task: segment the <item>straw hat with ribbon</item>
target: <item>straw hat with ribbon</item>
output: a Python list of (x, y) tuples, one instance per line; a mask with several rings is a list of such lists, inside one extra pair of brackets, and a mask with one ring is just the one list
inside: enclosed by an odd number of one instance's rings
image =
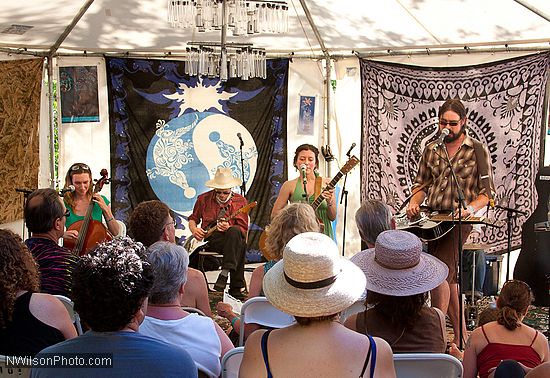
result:
[(301, 317), (316, 317), (337, 314), (351, 305), (361, 296), (365, 287), (365, 278), (360, 269), (348, 260), (340, 256), (336, 245), (332, 239), (322, 233), (308, 232), (294, 236), (287, 244), (283, 252), (283, 259), (275, 264), (264, 276), (263, 289), (267, 298), (275, 307), (288, 314)]

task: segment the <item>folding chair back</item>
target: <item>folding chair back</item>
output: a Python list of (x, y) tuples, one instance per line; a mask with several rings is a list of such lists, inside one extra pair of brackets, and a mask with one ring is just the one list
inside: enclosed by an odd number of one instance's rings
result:
[(456, 358), (448, 354), (436, 353), (406, 353), (402, 354), (394, 354), (394, 363), (397, 377), (410, 378), (434, 378), (438, 377), (459, 378), (463, 377), (463, 368), (461, 362)]
[(291, 325), (295, 323), (294, 317), (281, 311), (276, 308), (268, 301), (266, 297), (255, 297), (247, 300), (243, 305), (241, 309), (240, 323), (239, 346), (242, 346), (244, 342), (244, 327), (246, 323), (252, 323), (271, 328), (283, 328)]
[(80, 319), (78, 313), (74, 311), (74, 304), (71, 299), (68, 298), (62, 295), (53, 295), (57, 298), (63, 303), (69, 314), (71, 320), (75, 325), (78, 335), (80, 335), (83, 333), (81, 324)]
[(242, 360), (244, 351), (244, 347), (241, 346), (233, 349), (227, 352), (223, 357), (221, 363), (222, 374), (222, 378), (238, 378), (239, 374), (240, 365)]

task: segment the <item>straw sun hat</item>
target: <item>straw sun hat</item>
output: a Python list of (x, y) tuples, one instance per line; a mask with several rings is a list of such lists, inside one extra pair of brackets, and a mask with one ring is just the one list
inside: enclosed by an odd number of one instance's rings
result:
[(283, 252), (283, 259), (275, 264), (266, 274), (263, 281), (263, 290), (270, 303), (282, 311), (288, 314), (301, 317), (316, 317), (337, 314), (351, 305), (361, 296), (365, 287), (365, 277), (359, 268), (348, 260), (339, 256), (338, 248), (332, 239), (322, 233), (306, 232), (295, 236), (287, 243)]
[(230, 168), (217, 168), (214, 178), (205, 182), (205, 186), (216, 189), (230, 189), (234, 187), (242, 185), (242, 180), (238, 178), (233, 177), (232, 173)]
[(376, 240), (375, 247), (358, 253), (349, 260), (355, 263), (364, 272), (367, 281), (366, 286), (367, 291), (371, 291), (390, 296), (408, 296), (423, 293), (435, 288), (445, 280), (448, 274), (448, 268), (445, 264), (435, 257), (422, 252), (422, 245), (420, 239), (412, 233), (400, 230), (389, 230), (380, 233)]

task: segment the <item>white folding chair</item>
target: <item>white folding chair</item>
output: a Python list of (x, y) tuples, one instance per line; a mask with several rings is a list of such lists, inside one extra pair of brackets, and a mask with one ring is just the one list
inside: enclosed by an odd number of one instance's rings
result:
[(74, 304), (71, 299), (68, 298), (62, 295), (53, 295), (57, 298), (63, 303), (69, 314), (71, 320), (75, 325), (78, 335), (82, 335), (83, 331), (81, 325), (80, 318), (77, 312), (74, 311)]
[(406, 353), (402, 354), (394, 354), (394, 364), (397, 378), (437, 378), (441, 377), (452, 378), (461, 378), (463, 375), (463, 368), (461, 362), (456, 358), (450, 355), (441, 353)]
[(281, 311), (276, 308), (268, 301), (266, 297), (254, 297), (249, 299), (243, 304), (241, 309), (239, 341), (239, 346), (243, 346), (244, 342), (244, 328), (246, 323), (252, 323), (271, 328), (281, 328), (289, 326), (295, 323), (294, 317)]
[(9, 377), (26, 378), (30, 376), (30, 372), (31, 368), (30, 366), (25, 366), (15, 367), (10, 365), (15, 362), (13, 360), (8, 368), (7, 363), (7, 357), (4, 355), (0, 355), (0, 377)]
[(240, 366), (243, 356), (244, 351), (244, 347), (240, 346), (233, 349), (227, 352), (223, 357), (221, 363), (222, 374), (222, 378), (238, 378)]

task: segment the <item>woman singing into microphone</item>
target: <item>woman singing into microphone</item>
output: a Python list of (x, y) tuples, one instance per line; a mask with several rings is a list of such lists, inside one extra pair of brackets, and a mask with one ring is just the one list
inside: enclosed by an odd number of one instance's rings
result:
[[(68, 228), (74, 223), (84, 218), (91, 202), (94, 202), (92, 214), (92, 219), (101, 222), (103, 217), (110, 233), (116, 236), (119, 232), (119, 226), (114, 218), (109, 205), (109, 200), (104, 196), (93, 192), (92, 175), (89, 166), (83, 163), (75, 163), (69, 169), (66, 175), (65, 182), (65, 189), (72, 185), (75, 187), (75, 191), (65, 193), (64, 200), (66, 206), (70, 213), (66, 221), (66, 227)], [(68, 230), (63, 237), (66, 239), (76, 239), (79, 233), (75, 230)]]
[[(294, 167), (300, 172), (300, 176), (292, 180), (287, 181), (282, 185), (277, 199), (272, 209), (271, 218), (273, 218), (280, 210), (286, 206), (288, 202), (307, 202), (311, 204), (318, 196), (322, 196), (325, 200), (316, 208), (316, 213), (323, 226), (323, 232), (334, 240), (334, 235), (331, 222), (336, 218), (336, 207), (334, 193), (333, 189), (328, 190), (321, 192), (321, 188), (331, 181), (317, 176), (316, 171), (319, 165), (318, 150), (316, 147), (310, 144), (302, 144), (296, 148), (293, 163)], [(304, 193), (304, 186), (306, 190)]]

